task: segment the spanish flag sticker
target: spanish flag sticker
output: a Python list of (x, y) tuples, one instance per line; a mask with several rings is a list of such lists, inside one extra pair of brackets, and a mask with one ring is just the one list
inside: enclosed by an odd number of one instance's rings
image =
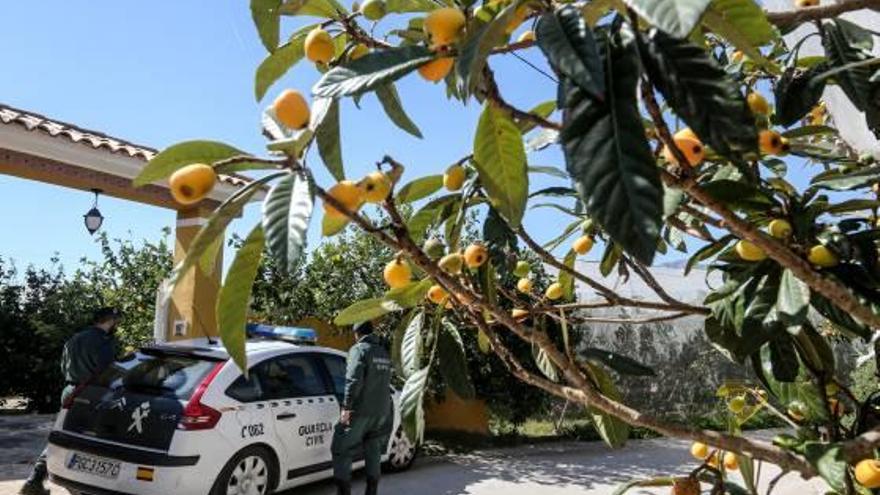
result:
[(136, 480), (151, 482), (154, 480), (154, 468), (146, 467), (137, 467)]

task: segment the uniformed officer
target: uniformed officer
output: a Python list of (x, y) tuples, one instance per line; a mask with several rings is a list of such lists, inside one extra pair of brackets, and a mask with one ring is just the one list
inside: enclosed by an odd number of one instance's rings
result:
[(381, 456), (386, 447), (393, 424), (391, 390), (392, 363), (388, 352), (378, 337), (373, 334), (373, 325), (369, 322), (358, 324), (354, 329), (359, 341), (349, 351), (345, 391), (340, 421), (335, 430), (332, 445), (334, 476), (340, 495), (349, 495), (351, 490), (351, 471), (353, 456), (363, 451), (365, 457), (367, 481), (366, 495), (377, 495), (381, 464)]
[[(77, 388), (83, 385), (113, 363), (116, 357), (116, 347), (115, 330), (122, 317), (121, 313), (115, 308), (106, 307), (96, 311), (90, 326), (78, 332), (65, 343), (61, 361), (61, 370), (66, 383), (61, 398), (63, 404)], [(43, 485), (47, 476), (46, 456), (48, 451), (44, 450), (36, 461), (31, 474), (20, 490), (20, 495), (48, 495), (49, 491)]]

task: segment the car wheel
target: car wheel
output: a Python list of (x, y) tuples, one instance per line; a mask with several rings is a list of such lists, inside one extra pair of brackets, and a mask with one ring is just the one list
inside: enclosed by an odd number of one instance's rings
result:
[(398, 472), (407, 470), (412, 466), (417, 454), (417, 445), (409, 439), (402, 426), (400, 427), (391, 440), (388, 458), (384, 465), (385, 471), (392, 472)]
[(215, 482), (210, 493), (212, 495), (269, 495), (277, 485), (278, 476), (274, 458), (265, 448), (253, 446), (244, 449), (235, 455), (224, 467)]

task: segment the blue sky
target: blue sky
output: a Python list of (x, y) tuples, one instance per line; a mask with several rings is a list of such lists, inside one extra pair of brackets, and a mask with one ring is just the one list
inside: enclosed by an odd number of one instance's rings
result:
[[(0, 101), (157, 148), (187, 139), (202, 138), (222, 140), (254, 153), (262, 153), (265, 143), (259, 132), (259, 113), (282, 88), (293, 87), (307, 91), (320, 75), (308, 62), (303, 62), (271, 89), (264, 103), (256, 103), (253, 94), (253, 72), (265, 55), (249, 16), (248, 2), (205, 0), (169, 3), (92, 0), (88, 2), (10, 2), (3, 6), (3, 28), (0, 32)], [(413, 75), (398, 83), (405, 106), (426, 137), (419, 141), (390, 124), (373, 96), (365, 97), (360, 111), (347, 100), (342, 109), (343, 154), (348, 175), (356, 178), (368, 171), (381, 156), (388, 152), (409, 167), (404, 180), (429, 173), (440, 173), (450, 163), (470, 152), (479, 104), (447, 106), (444, 86), (430, 84)], [(100, 251), (82, 226), (82, 216), (93, 201), (88, 193), (0, 175), (0, 197), (5, 208), (0, 220), (0, 256), (14, 259), (19, 267), (29, 264), (44, 266), (55, 252), (71, 268), (81, 256), (96, 257)], [(104, 228), (113, 237), (157, 239), (163, 226), (173, 226), (174, 212), (102, 196), (99, 207), (107, 219)], [(495, 57), (493, 67), (500, 73), (504, 97), (526, 108), (555, 96), (543, 76), (512, 57)], [(569, 221), (560, 214), (539, 210), (528, 214), (527, 224), (536, 227), (538, 238), (549, 239)], [(255, 204), (230, 230), (243, 234), (258, 219), (259, 207)], [(561, 154), (556, 150), (531, 156), (531, 164), (562, 166)], [(310, 161), (318, 171), (318, 179), (325, 185), (331, 182), (315, 155)], [(282, 30), (289, 32), (310, 19), (285, 20)], [(314, 218), (310, 240), (317, 243), (319, 218)], [(532, 189), (550, 184), (541, 178)], [(379, 26), (392, 25), (393, 16)], [(534, 52), (526, 56), (539, 61)]]

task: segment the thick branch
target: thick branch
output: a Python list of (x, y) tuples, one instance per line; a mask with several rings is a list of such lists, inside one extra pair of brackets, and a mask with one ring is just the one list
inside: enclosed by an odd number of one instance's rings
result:
[[(752, 224), (742, 219), (725, 205), (702, 189), (693, 177), (685, 176), (678, 176), (664, 169), (660, 169), (662, 179), (669, 186), (681, 189), (693, 199), (715, 213), (725, 223), (725, 228), (742, 239), (748, 240), (763, 250), (767, 256), (789, 270), (816, 292), (864, 323), (876, 329), (880, 329), (880, 315), (875, 314), (870, 308), (862, 304), (848, 288), (816, 271), (807, 261), (774, 238), (762, 232)], [(650, 84), (646, 82), (642, 87), (641, 93), (661, 140), (668, 146), (677, 157), (681, 152), (675, 145), (655, 98)], [(682, 155), (679, 159), (679, 163), (687, 163)]]
[(848, 12), (864, 9), (880, 10), (880, 0), (843, 0), (835, 3), (813, 7), (800, 8), (796, 10), (779, 12), (766, 12), (767, 20), (780, 27), (785, 27), (793, 24), (797, 24), (829, 18), (833, 18)]

